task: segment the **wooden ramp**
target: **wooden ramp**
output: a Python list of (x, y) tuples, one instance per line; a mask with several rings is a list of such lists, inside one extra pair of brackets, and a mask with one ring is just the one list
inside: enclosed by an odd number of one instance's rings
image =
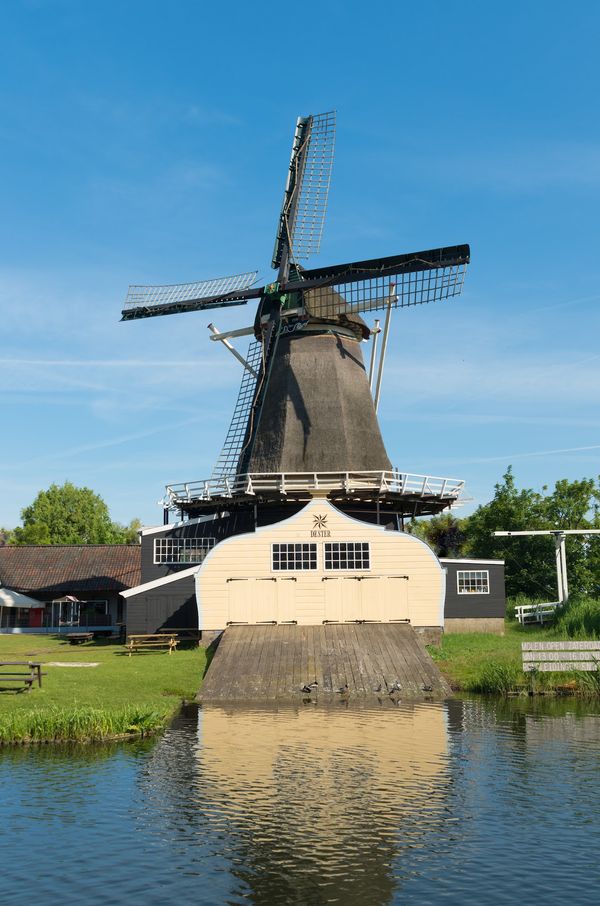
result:
[(444, 697), (450, 695), (450, 689), (414, 631), (408, 624), (332, 624), (320, 626), (275, 625), (233, 626), (224, 631), (198, 697), (202, 702), (302, 700), (302, 687), (315, 683), (310, 695), (319, 698), (383, 697), (391, 694), (400, 698)]

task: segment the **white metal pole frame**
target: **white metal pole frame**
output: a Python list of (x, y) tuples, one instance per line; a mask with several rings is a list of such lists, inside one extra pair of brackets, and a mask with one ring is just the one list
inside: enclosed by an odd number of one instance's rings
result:
[(208, 325), (208, 329), (212, 332), (216, 339), (221, 341), (225, 347), (229, 350), (248, 372), (258, 379), (258, 374), (248, 363), (244, 358), (225, 337), (221, 336), (220, 332), (212, 323)]
[(557, 580), (558, 600), (559, 604), (563, 604), (564, 602), (563, 574), (562, 573), (562, 555), (561, 555), (564, 536), (556, 535), (554, 539), (555, 547), (555, 556)]
[(560, 553), (561, 569), (562, 591), (563, 604), (568, 601), (569, 594), (567, 574), (566, 547), (566, 538), (563, 532), (560, 537)]
[(558, 530), (507, 531), (497, 531), (492, 534), (497, 537), (526, 536), (555, 536), (555, 555), (557, 574), (557, 583), (559, 604), (564, 604), (568, 602), (569, 593), (567, 572), (566, 549), (566, 535), (600, 535), (600, 529), (574, 530)]
[(371, 332), (373, 338), (369, 372), (369, 386), (372, 393), (373, 390), (373, 382), (375, 366), (377, 346), (379, 333), (381, 333), (380, 323), (380, 319), (375, 319), (374, 327)]

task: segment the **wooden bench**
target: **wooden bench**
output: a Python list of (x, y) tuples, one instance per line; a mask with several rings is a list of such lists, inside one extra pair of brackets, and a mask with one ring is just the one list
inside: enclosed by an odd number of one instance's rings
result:
[(172, 635), (160, 634), (137, 634), (128, 636), (127, 642), (125, 646), (128, 652), (128, 656), (137, 651), (164, 649), (168, 649), (168, 654), (175, 650), (178, 644), (178, 639)]
[[(30, 693), (33, 683), (37, 680), (39, 688), (42, 686), (42, 676), (47, 674), (41, 672), (41, 663), (28, 661), (27, 662), (5, 661), (0, 661), (0, 689), (6, 683), (18, 683), (24, 687), (15, 691), (20, 692), (24, 689)], [(10, 670), (6, 671), (2, 668), (7, 668), (24, 667), (28, 668), (28, 672)]]
[(539, 671), (594, 671), (600, 669), (600, 641), (564, 641), (560, 642), (528, 642), (522, 643), (522, 656), (523, 668), (524, 672)]

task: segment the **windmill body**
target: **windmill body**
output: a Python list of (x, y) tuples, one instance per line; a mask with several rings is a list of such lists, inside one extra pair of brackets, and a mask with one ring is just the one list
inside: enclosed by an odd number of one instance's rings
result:
[(253, 512), (255, 523), (281, 518), (281, 507), (294, 511), (315, 496), (326, 496), (341, 509), (380, 522), (382, 510), (395, 517), (397, 527), (402, 517), (439, 512), (457, 501), (463, 486), (462, 481), (407, 474), (393, 469), (381, 435), (361, 348), (371, 335), (362, 315), (446, 299), (460, 293), (470, 253), (467, 244), (307, 270), (299, 263), (319, 250), (325, 214), (334, 149), (335, 113), (328, 113), (298, 119), (272, 261), (278, 279), (257, 288), (255, 272), (209, 281), (163, 287), (131, 286), (121, 318), (127, 320), (227, 307), (259, 301), (252, 328), (221, 334), (211, 325), (213, 340), (224, 342), (244, 334), (253, 335), (244, 364), (242, 382), (230, 429), (211, 479), (168, 486), (164, 512), (173, 511), (188, 519), (223, 512)]

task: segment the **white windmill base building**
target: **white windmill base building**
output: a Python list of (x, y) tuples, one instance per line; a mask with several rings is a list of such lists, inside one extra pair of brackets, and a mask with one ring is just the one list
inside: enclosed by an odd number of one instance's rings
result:
[[(155, 632), (159, 629), (198, 627), (206, 644), (230, 625), (255, 624), (293, 624), (315, 626), (331, 622), (407, 622), (430, 641), (438, 640), (444, 628), (502, 629), (504, 613), (504, 585), (503, 562), (440, 561), (428, 545), (412, 535), (350, 517), (324, 498), (314, 497), (290, 518), (228, 537), (211, 547), (202, 562), (157, 578), (122, 593), (127, 602), (127, 633)], [(146, 555), (167, 550), (170, 542), (185, 547), (185, 536), (170, 538), (176, 526), (164, 526), (144, 532), (141, 542)], [(188, 521), (180, 530), (193, 528)], [(206, 531), (206, 521), (196, 525)]]

